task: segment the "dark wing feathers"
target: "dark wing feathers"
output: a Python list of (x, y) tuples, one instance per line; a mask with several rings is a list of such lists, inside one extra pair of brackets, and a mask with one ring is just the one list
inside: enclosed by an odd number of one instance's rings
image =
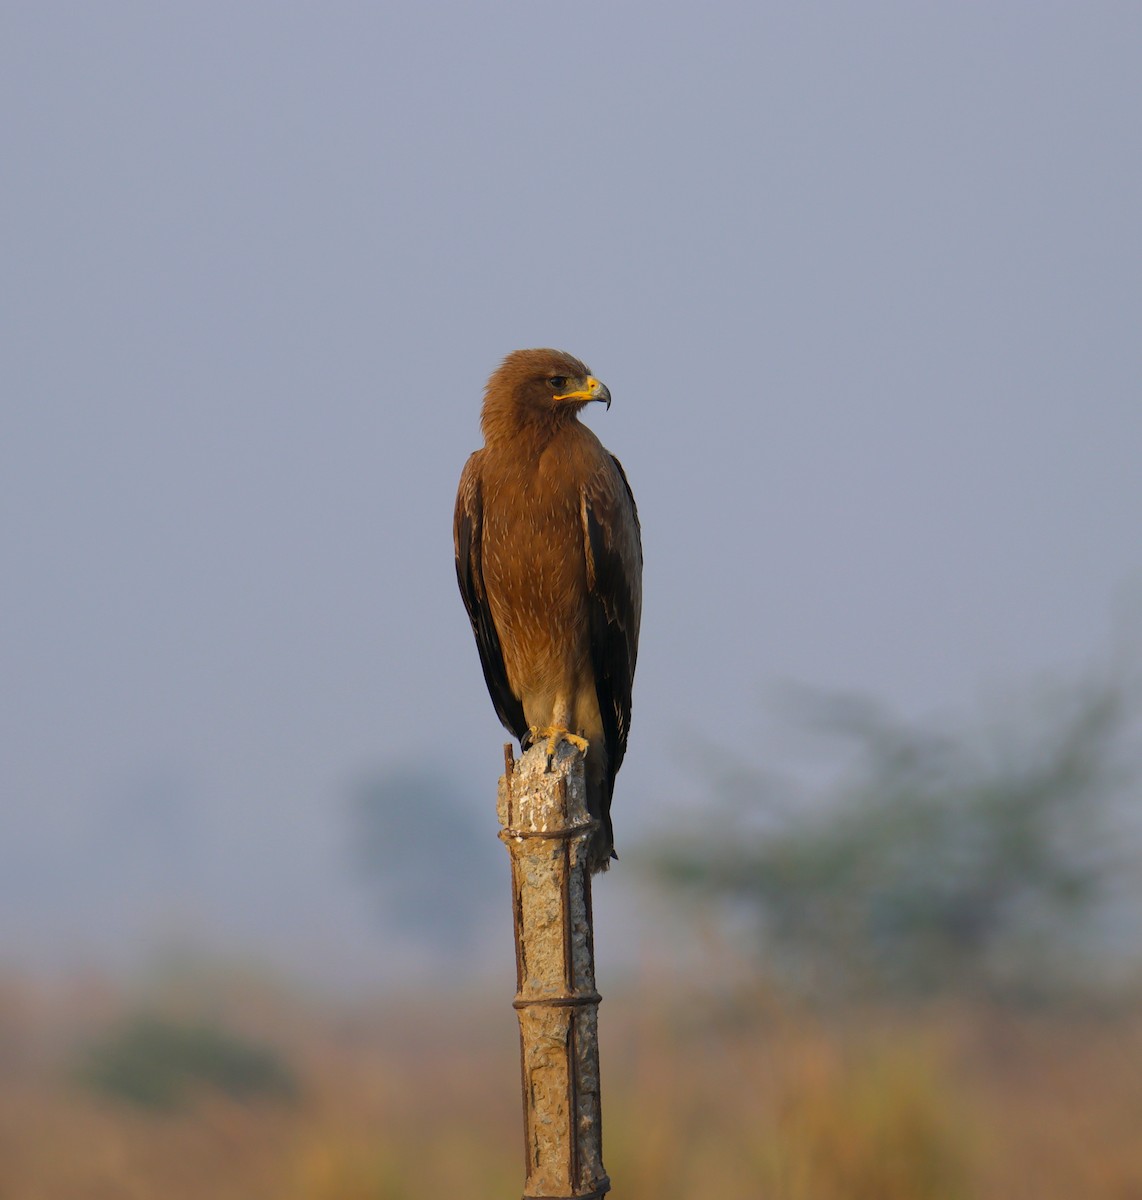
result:
[[(587, 574), (591, 659), (607, 751), (607, 808), (615, 775), (625, 756), (631, 711), (631, 698), (641, 614), (642, 553), (637, 508), (627, 479), (619, 461), (608, 453), (600, 470), (591, 478), (581, 496)], [(457, 499), (454, 521), (455, 560), (459, 586), (474, 633), (489, 693), (501, 722), (526, 745), (528, 729), (521, 702), (510, 689), (500, 643), (484, 588), (481, 553), (483, 508), (478, 464), (474, 454), (465, 467)]]
[(606, 467), (594, 476), (583, 494), (583, 519), (585, 524), (592, 664), (608, 756), (607, 800), (626, 750), (641, 611), (642, 552), (637, 508), (626, 476), (618, 459), (608, 453)]
[(482, 568), (482, 530), (483, 510), (479, 471), (473, 455), (465, 466), (458, 493), (454, 519), (454, 546), (458, 583), (476, 640), (487, 687), (500, 720), (521, 742), (529, 732), (521, 701), (513, 694), (508, 681), (502, 650), (485, 592)]

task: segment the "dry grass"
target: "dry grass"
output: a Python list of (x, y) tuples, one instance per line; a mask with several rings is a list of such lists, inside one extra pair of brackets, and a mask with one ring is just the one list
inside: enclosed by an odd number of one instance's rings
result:
[[(827, 1021), (800, 1015), (758, 987), (715, 999), (659, 986), (651, 1000), (637, 991), (608, 997), (603, 1009), (605, 1156), (617, 1200), (947, 1200), (1137, 1200), (1142, 1191), (1142, 1008), (1103, 1017), (1021, 1017), (970, 1010), (853, 1014)], [(148, 998), (154, 1007), (212, 1017), (226, 1028), (279, 1048), (302, 1082), (299, 1100), (243, 1103), (205, 1092), (176, 1113), (150, 1112), (98, 1097), (76, 1080), (75, 1047), (106, 1028), (140, 1001), (93, 985), (53, 994), (10, 979), (0, 990), (0, 1196), (6, 1200), (190, 1200), (396, 1200), (426, 1196), (484, 1200), (518, 1194), (522, 1181), (516, 1038), (509, 997), (470, 997), (446, 1007), (421, 1000), (345, 1008), (249, 986)]]

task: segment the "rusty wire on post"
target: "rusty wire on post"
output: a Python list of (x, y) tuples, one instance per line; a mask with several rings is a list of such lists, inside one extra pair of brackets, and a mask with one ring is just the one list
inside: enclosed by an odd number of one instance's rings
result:
[(603, 1166), (597, 1022), (600, 997), (595, 986), (591, 883), (587, 853), (588, 839), (597, 822), (587, 813), (583, 753), (567, 743), (560, 743), (550, 761), (541, 742), (515, 763), (510, 745), (505, 746), (505, 774), (500, 780), (498, 806), (502, 837), (510, 853), (518, 989), (514, 1004), (519, 1019), (526, 1172), (524, 1200), (599, 1200), (611, 1185)]

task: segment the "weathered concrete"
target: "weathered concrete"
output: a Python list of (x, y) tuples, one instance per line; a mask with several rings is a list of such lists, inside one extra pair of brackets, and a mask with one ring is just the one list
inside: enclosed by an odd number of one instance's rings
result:
[(603, 1197), (610, 1185), (603, 1166), (597, 1023), (599, 997), (595, 988), (590, 876), (586, 848), (593, 825), (586, 806), (583, 754), (570, 744), (561, 743), (549, 765), (543, 743), (532, 748), (500, 781), (498, 809), (502, 838), (510, 850), (517, 961), (517, 1009), (520, 1028), (526, 1164), (525, 1199)]

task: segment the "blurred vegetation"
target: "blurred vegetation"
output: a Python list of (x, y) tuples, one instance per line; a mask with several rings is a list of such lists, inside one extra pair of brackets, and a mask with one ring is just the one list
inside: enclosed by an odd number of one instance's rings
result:
[[(635, 990), (609, 989), (601, 1025), (607, 1168), (624, 1200), (969, 1200), (1121, 1200), (1141, 1194), (1142, 1011), (1028, 1011), (958, 1002), (812, 1013), (756, 978), (728, 988), (710, 972), (685, 979), (646, 978)], [(300, 1082), (296, 1104), (238, 1102), (214, 1084), (187, 1084), (195, 1102), (152, 1110), (112, 1102), (62, 1066), (80, 1031), (113, 1028), (105, 1043), (156, 1048), (161, 1061), (172, 1040), (119, 1036), (137, 1024), (135, 995), (79, 980), (71, 990), (0, 976), (0, 1044), (21, 1048), (7, 1062), (0, 1097), (0, 1196), (54, 1200), (123, 1197), (175, 1200), (406, 1200), (424, 1196), (501, 1197), (518, 1193), (521, 1181), (518, 1036), (507, 996), (449, 995), (333, 1001), (258, 987), (240, 997), (229, 983), (221, 1006), (256, 1029), (272, 1031)], [(147, 1020), (172, 1021), (163, 1009)]]
[(489, 910), (501, 899), (505, 885), (492, 800), (481, 807), (463, 802), (463, 792), (447, 779), (422, 770), (397, 768), (363, 778), (352, 788), (350, 813), (353, 862), (357, 871), (373, 893), (381, 919), (453, 960), (473, 948), (476, 934), (487, 925)]
[[(1133, 832), (1137, 715), (1131, 689), (1096, 679), (1061, 688), (978, 728), (910, 726), (866, 700), (805, 696), (800, 723), (819, 763), (833, 753), (831, 773), (811, 789), (716, 756), (706, 770), (719, 804), (694, 831), (657, 846), (649, 861), (657, 885), (691, 912), (710, 906), (747, 934), (745, 955), (719, 937), (689, 944), (674, 923), (667, 942), (683, 968), (677, 977), (649, 974), (608, 990), (600, 1027), (608, 1171), (625, 1200), (1010, 1200), (1116, 1200), (1142, 1195), (1142, 1010), (1137, 989), (1120, 988), (1114, 1005), (996, 1004), (980, 1000), (1059, 997), (1080, 973), (1096, 980), (1106, 963), (1132, 961), (1141, 925)], [(142, 993), (88, 978), (69, 986), (0, 975), (0, 1195), (51, 1200), (119, 1195), (167, 1200), (400, 1200), (422, 1196), (500, 1197), (520, 1190), (518, 1039), (508, 991), (350, 997), (298, 992), (279, 979), (178, 955)], [(443, 782), (398, 773), (365, 781), (357, 795), (358, 862), (384, 905), (410, 906), (450, 945), (455, 900), (432, 895), (443, 874), (463, 872), (468, 841), (488, 849), (491, 900), (498, 894), (498, 846)], [(425, 828), (441, 859), (430, 870), (405, 852)], [(830, 1006), (800, 1003), (799, 988), (837, 1001)], [(484, 915), (466, 912), (458, 929), (473, 932)]]
[(94, 1090), (150, 1110), (170, 1110), (180, 1107), (195, 1093), (210, 1088), (240, 1101), (261, 1098), (290, 1099), (297, 1094), (296, 1080), (282, 1057), (271, 1049), (253, 1043), (214, 1026), (176, 1022), (156, 1015), (139, 1015), (128, 1020), (85, 1050), (78, 1077)]
[(1129, 841), (1130, 790), (1137, 782), (1135, 693), (1117, 682), (1085, 678), (1008, 711), (982, 729), (934, 729), (898, 721), (869, 699), (803, 694), (799, 722), (827, 752), (844, 749), (844, 766), (821, 794), (805, 795), (788, 782), (737, 764), (714, 767), (715, 808), (704, 808), (700, 827), (655, 844), (647, 859), (653, 879), (668, 891), (709, 898), (749, 930), (770, 971), (810, 993), (833, 996), (955, 993), (1024, 1000), (1047, 998), (1106, 975), (1138, 952), (1142, 912), (1136, 890), (1138, 845)]

